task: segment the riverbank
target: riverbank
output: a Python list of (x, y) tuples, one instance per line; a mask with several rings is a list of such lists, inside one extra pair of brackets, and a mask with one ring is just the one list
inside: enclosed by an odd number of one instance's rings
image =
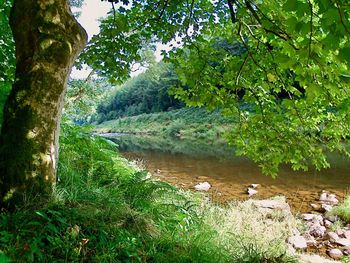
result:
[(241, 156), (235, 156), (233, 148), (226, 145), (202, 143), (195, 141), (182, 140), (159, 136), (124, 135), (108, 138), (117, 144), (123, 156), (131, 160), (141, 161), (146, 169), (154, 173), (155, 177), (183, 189), (193, 189), (196, 184), (206, 181), (212, 185), (209, 193), (215, 202), (224, 203), (231, 200), (244, 200), (248, 199), (247, 188), (250, 184), (259, 184), (260, 186), (254, 197), (264, 199), (279, 195), (285, 196), (294, 213), (302, 213), (310, 211), (310, 204), (317, 202), (322, 190), (327, 190), (337, 195), (340, 201), (346, 196), (348, 184), (350, 180), (350, 169), (347, 158), (335, 155), (330, 156), (332, 164), (330, 169), (318, 171), (311, 170), (307, 171), (294, 171), (288, 167), (282, 167), (276, 179), (262, 174), (260, 168), (252, 161)]
[(209, 113), (204, 109), (198, 108), (182, 108), (182, 109), (165, 112), (138, 115), (136, 116), (120, 118), (116, 120), (107, 121), (97, 125), (94, 129), (95, 132), (100, 133), (123, 133), (149, 135), (153, 135), (176, 138), (194, 141), (202, 141), (210, 144), (214, 143), (225, 143), (224, 134), (232, 128), (234, 123), (233, 119), (227, 117), (223, 117), (220, 112), (216, 111)]
[(27, 206), (13, 214), (2, 212), (0, 223), (1, 234), (0, 243), (0, 262), (81, 262), (85, 261), (98, 262), (170, 262), (210, 262), (299, 262), (299, 254), (292, 254), (286, 240), (302, 229), (300, 221), (294, 218), (283, 199), (274, 199), (273, 203), (279, 205), (272, 209), (250, 202), (232, 202), (226, 207), (215, 205), (202, 194), (180, 190), (160, 181), (150, 178), (150, 174), (129, 163), (118, 154), (114, 144), (97, 137), (93, 138), (76, 127), (64, 127), (62, 131), (59, 170), (60, 180), (55, 189), (55, 193), (49, 204), (43, 205), (29, 199)]

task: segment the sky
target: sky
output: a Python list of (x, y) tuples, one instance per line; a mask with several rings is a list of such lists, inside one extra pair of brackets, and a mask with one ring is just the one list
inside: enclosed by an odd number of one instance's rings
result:
[[(83, 5), (82, 9), (75, 9), (74, 7), (72, 11), (81, 11), (81, 15), (78, 19), (79, 23), (84, 27), (88, 34), (89, 41), (93, 35), (99, 33), (99, 24), (98, 20), (99, 18), (107, 16), (107, 12), (111, 9), (111, 4), (107, 2), (99, 0), (87, 0)], [(86, 78), (91, 70), (92, 69), (84, 69), (79, 71), (74, 68), (73, 69), (70, 77), (77, 78)]]
[[(90, 40), (92, 36), (99, 33), (99, 23), (98, 19), (107, 16), (108, 11), (111, 9), (111, 5), (109, 2), (98, 0), (87, 0), (83, 5), (82, 9), (74, 9), (71, 11), (81, 11), (81, 15), (78, 19), (79, 23), (84, 27), (88, 34), (89, 40)], [(88, 76), (92, 69), (88, 68), (79, 71), (73, 67), (71, 77), (75, 78), (84, 79)], [(157, 44), (155, 53), (157, 62), (161, 60), (161, 51), (170, 49), (168, 45), (161, 44)], [(139, 71), (132, 72), (131, 76), (135, 76), (146, 70), (142, 67)], [(135, 68), (139, 67), (135, 64)]]

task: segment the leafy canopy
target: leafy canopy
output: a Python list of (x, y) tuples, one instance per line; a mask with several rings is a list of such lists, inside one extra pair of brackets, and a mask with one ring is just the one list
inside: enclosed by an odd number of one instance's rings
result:
[[(237, 147), (239, 153), (248, 155), (260, 164), (265, 172), (276, 174), (281, 163), (290, 163), (294, 169), (307, 169), (311, 163), (317, 168), (328, 167), (325, 151), (339, 150), (347, 152), (342, 143), (347, 140), (349, 132), (349, 102), (350, 60), (350, 6), (347, 0), (283, 0), (261, 1), (239, 0), (217, 1), (196, 0), (190, 1), (165, 1), (112, 1), (114, 6), (108, 18), (103, 21), (100, 35), (93, 38), (81, 59), (96, 68), (99, 72), (119, 80), (129, 72), (128, 63), (138, 59), (137, 51), (147, 42), (156, 40), (165, 43), (175, 38), (180, 39), (181, 49), (173, 50), (168, 59), (177, 66), (177, 71), (185, 88), (173, 89), (176, 95), (191, 105), (204, 106), (210, 109), (222, 108), (227, 115), (236, 116), (238, 124), (229, 136), (229, 141)], [(239, 51), (233, 52), (235, 44)]]
[[(78, 65), (88, 64), (100, 74), (107, 76), (114, 81), (122, 81), (129, 75), (131, 65), (141, 59), (140, 51), (144, 46), (157, 41), (165, 43), (177, 38), (182, 48), (172, 51), (168, 57), (177, 67), (177, 72), (185, 88), (175, 89), (177, 96), (192, 105), (204, 106), (210, 109), (222, 108), (225, 114), (238, 117), (238, 124), (229, 136), (229, 141), (237, 147), (239, 153), (248, 155), (260, 164), (265, 172), (276, 173), (280, 164), (289, 163), (296, 169), (307, 169), (310, 163), (319, 168), (328, 166), (324, 152), (337, 150), (347, 152), (342, 143), (347, 141), (349, 132), (349, 88), (350, 74), (349, 70), (350, 56), (350, 3), (346, 0), (275, 0), (267, 1), (235, 0), (221, 1), (199, 0), (185, 1), (175, 0), (119, 1), (108, 0), (113, 3), (108, 17), (102, 21), (100, 34), (93, 37), (88, 46), (78, 61)], [(1, 12), (0, 22), (7, 26), (1, 26), (1, 66), (5, 69), (0, 72), (12, 72), (10, 65), (14, 65), (13, 47), (8, 29), (6, 12)], [(5, 1), (1, 6), (2, 10), (8, 9), (10, 1)], [(233, 47), (240, 48), (240, 52), (231, 52)], [(11, 78), (11, 73), (6, 73), (2, 78)]]
[[(248, 1), (236, 2), (236, 12), (232, 14), (231, 23), (227, 23), (223, 29), (207, 29), (194, 43), (187, 43), (186, 48), (175, 51), (171, 59), (177, 66), (180, 77), (188, 89), (175, 89), (175, 93), (191, 105), (223, 108), (227, 115), (238, 116), (238, 124), (229, 136), (229, 141), (237, 147), (238, 153), (247, 155), (259, 163), (266, 173), (276, 174), (281, 163), (290, 163), (294, 169), (307, 169), (311, 163), (318, 169), (328, 167), (326, 152), (337, 150), (348, 154), (343, 143), (349, 138), (349, 125), (350, 41), (350, 9), (347, 1), (313, 0), (308, 1), (277, 0), (252, 2)], [(222, 39), (241, 48), (240, 52), (233, 52), (226, 48), (217, 46), (218, 39)]]

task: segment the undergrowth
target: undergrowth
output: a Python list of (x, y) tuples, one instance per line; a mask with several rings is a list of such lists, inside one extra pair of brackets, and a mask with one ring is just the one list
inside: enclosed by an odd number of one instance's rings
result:
[[(0, 216), (0, 262), (281, 262), (290, 260), (283, 248), (271, 253), (268, 245), (251, 240), (247, 243), (240, 233), (232, 233), (234, 223), (231, 214), (218, 210), (203, 200), (202, 196), (180, 191), (163, 182), (147, 179), (148, 173), (130, 165), (117, 154), (115, 145), (99, 137), (93, 137), (79, 128), (64, 125), (61, 138), (60, 159), (58, 174), (59, 178), (52, 200), (44, 206), (37, 204), (31, 204), (12, 214), (3, 212)], [(220, 217), (220, 224), (215, 225), (215, 214)], [(284, 242), (285, 237), (283, 234), (277, 241)], [(231, 229), (225, 228), (228, 221)]]
[(333, 207), (331, 211), (330, 212), (331, 214), (339, 216), (344, 222), (349, 223), (350, 223), (350, 196), (346, 198), (340, 205)]
[(232, 118), (227, 117), (223, 117), (219, 111), (208, 112), (204, 109), (198, 108), (184, 108), (165, 112), (147, 114), (142, 114), (130, 117), (125, 117), (114, 120), (104, 122), (96, 126), (95, 130), (102, 133), (107, 132), (142, 133), (140, 134), (160, 135), (168, 137), (179, 138), (189, 140), (212, 142), (215, 141), (225, 142), (224, 135), (225, 132), (232, 128), (234, 121)]

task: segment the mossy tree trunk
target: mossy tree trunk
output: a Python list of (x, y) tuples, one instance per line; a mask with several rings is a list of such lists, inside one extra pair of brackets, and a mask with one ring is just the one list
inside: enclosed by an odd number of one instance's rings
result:
[(48, 198), (52, 191), (52, 187), (56, 180), (56, 170), (58, 155), (58, 147), (59, 125), (66, 85), (73, 61), (86, 43), (87, 36), (84, 30), (73, 17), (67, 0), (15, 0), (11, 13), (10, 22), (16, 45), (16, 77), (12, 91), (6, 103), (4, 111), (4, 120), (0, 137), (0, 207), (13, 208), (22, 205), (27, 198), (39, 197), (44, 200)]

